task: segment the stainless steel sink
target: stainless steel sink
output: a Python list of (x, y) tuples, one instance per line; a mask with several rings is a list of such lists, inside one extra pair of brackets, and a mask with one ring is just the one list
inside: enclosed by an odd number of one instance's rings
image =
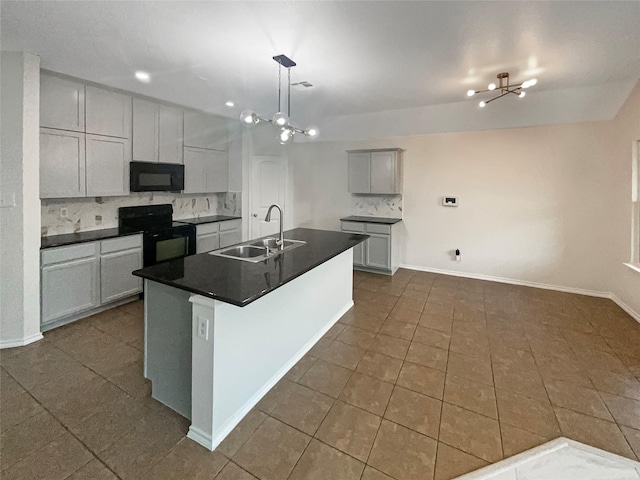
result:
[[(251, 246), (266, 247), (270, 249), (275, 249), (279, 247), (276, 242), (277, 242), (277, 238), (265, 238), (250, 244)], [(284, 246), (285, 250), (288, 246), (295, 245), (296, 241), (290, 240), (284, 240)]]
[(248, 245), (243, 246), (237, 246), (225, 249), (224, 253), (226, 256), (244, 259), (249, 259), (253, 258), (258, 257), (266, 253), (266, 249)]
[(265, 238), (263, 239), (250, 241), (243, 244), (214, 251), (208, 253), (212, 255), (257, 263), (306, 244), (304, 241), (284, 239), (284, 248), (281, 249), (277, 246), (275, 238)]

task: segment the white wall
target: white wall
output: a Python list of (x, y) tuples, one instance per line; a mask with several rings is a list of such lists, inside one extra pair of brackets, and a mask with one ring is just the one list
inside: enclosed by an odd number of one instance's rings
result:
[(39, 267), (40, 228), (39, 172), (39, 58), (28, 54), (1, 52), (0, 91), (1, 112), (0, 117), (0, 194), (3, 206), (0, 210), (0, 348), (23, 345), (42, 338), (40, 332), (40, 306)]
[(613, 139), (612, 148), (607, 158), (607, 174), (604, 180), (610, 195), (606, 200), (608, 206), (607, 213), (607, 222), (604, 227), (611, 237), (606, 260), (605, 273), (610, 291), (632, 310), (640, 314), (640, 273), (622, 264), (630, 261), (631, 218), (632, 212), (631, 193), (632, 143), (640, 140), (640, 81), (631, 94), (612, 123), (612, 133)]
[[(339, 229), (339, 216), (350, 214), (351, 201), (347, 189), (347, 149), (397, 147), (405, 149), (403, 215), (407, 238), (404, 263), (414, 266), (606, 293), (613, 288), (609, 276), (605, 274), (610, 263), (607, 253), (612, 247), (611, 235), (606, 226), (612, 222), (612, 199), (624, 197), (628, 205), (629, 173), (621, 172), (611, 178), (611, 152), (616, 139), (614, 122), (606, 121), (552, 126), (402, 137), (352, 142), (333, 142), (295, 145), (289, 152), (295, 163), (296, 224), (322, 228)], [(443, 195), (459, 197), (460, 206), (456, 208), (443, 207), (440, 202)], [(458, 247), (462, 252), (462, 263), (453, 262), (452, 251)], [(628, 257), (629, 235), (621, 242), (620, 247)], [(626, 206), (619, 214), (630, 224)], [(629, 226), (619, 234), (621, 239), (629, 232)], [(623, 182), (625, 193), (617, 192)], [(629, 156), (619, 163), (631, 162)]]

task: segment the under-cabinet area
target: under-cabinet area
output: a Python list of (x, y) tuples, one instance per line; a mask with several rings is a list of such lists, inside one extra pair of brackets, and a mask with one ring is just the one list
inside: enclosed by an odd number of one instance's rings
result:
[(41, 250), (41, 329), (45, 331), (112, 306), (118, 302), (124, 301), (142, 292), (142, 281), (130, 273), (142, 267), (142, 235), (138, 234), (103, 240), (45, 249)]

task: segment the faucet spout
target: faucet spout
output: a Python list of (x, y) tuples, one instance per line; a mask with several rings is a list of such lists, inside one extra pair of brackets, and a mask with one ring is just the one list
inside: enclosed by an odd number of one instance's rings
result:
[(276, 242), (281, 251), (284, 247), (283, 223), (283, 209), (277, 204), (272, 204), (269, 208), (265, 217), (266, 222), (271, 222), (271, 213), (274, 208), (278, 209), (280, 217), (279, 220), (279, 238)]

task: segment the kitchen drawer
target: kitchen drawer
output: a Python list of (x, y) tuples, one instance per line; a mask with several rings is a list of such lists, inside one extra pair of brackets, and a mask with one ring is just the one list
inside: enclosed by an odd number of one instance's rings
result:
[(373, 233), (390, 235), (391, 233), (391, 227), (390, 225), (378, 224), (371, 224), (367, 223), (366, 226), (366, 232), (369, 233)]
[(142, 235), (132, 235), (106, 240), (101, 241), (101, 253), (104, 254), (119, 251), (135, 248), (142, 248)]
[(364, 232), (365, 230), (365, 224), (363, 223), (357, 222), (343, 221), (342, 224), (342, 230), (346, 231), (357, 232)]
[(47, 265), (94, 256), (98, 253), (98, 242), (89, 242), (76, 245), (46, 249), (41, 252), (42, 266)]
[(204, 235), (214, 233), (219, 231), (219, 223), (209, 223), (205, 224), (201, 224), (196, 226), (197, 235)]
[(241, 228), (241, 219), (235, 219), (237, 220), (232, 220), (220, 222), (219, 224), (219, 228), (221, 232), (224, 231), (239, 229)]

